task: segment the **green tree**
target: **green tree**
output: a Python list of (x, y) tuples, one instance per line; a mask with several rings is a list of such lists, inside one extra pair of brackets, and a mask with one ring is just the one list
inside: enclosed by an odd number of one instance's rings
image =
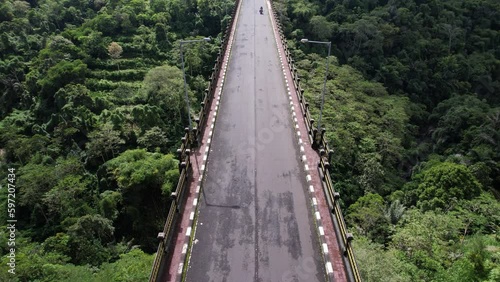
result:
[(137, 141), (140, 146), (146, 148), (151, 151), (153, 151), (157, 148), (161, 150), (159, 151), (165, 152), (166, 146), (169, 140), (167, 138), (164, 132), (158, 127), (153, 127), (145, 132), (143, 136), (139, 137)]
[(97, 121), (96, 115), (93, 113), (97, 111), (96, 104), (92, 98), (89, 89), (83, 85), (79, 84), (70, 84), (58, 90), (54, 96), (55, 104), (57, 111), (54, 118), (57, 119), (58, 123), (54, 129), (54, 135), (60, 138), (61, 145), (68, 146), (68, 147), (76, 143), (81, 144), (82, 139), (90, 133), (95, 126)]
[(396, 229), (390, 245), (396, 249), (402, 251), (405, 255), (407, 260), (415, 265), (419, 270), (414, 279), (423, 279), (425, 282), (431, 280), (436, 271), (440, 271), (444, 269), (443, 264), (448, 258), (453, 250), (449, 243), (458, 240), (460, 233), (461, 221), (452, 215), (433, 211), (422, 212), (416, 209), (406, 211), (406, 215)]
[(369, 193), (364, 196), (360, 197), (356, 202), (349, 207), (346, 219), (350, 226), (356, 226), (362, 235), (366, 236), (378, 243), (384, 243), (386, 236), (388, 233), (388, 222), (385, 216), (385, 204), (383, 198), (377, 194)]
[(303, 1), (293, 1), (292, 3), (293, 13), (297, 15), (300, 20), (302, 23), (308, 20), (314, 14), (316, 10), (316, 5), (315, 7), (314, 3)]
[(118, 231), (126, 230), (129, 235), (127, 238), (133, 237), (148, 250), (154, 250), (157, 243), (150, 234), (156, 232), (164, 223), (164, 216), (168, 209), (168, 200), (171, 192), (177, 183), (179, 175), (177, 162), (172, 155), (164, 155), (160, 153), (150, 153), (143, 149), (128, 150), (106, 163), (105, 167), (108, 173), (107, 183), (115, 182), (122, 195), (122, 203), (117, 221), (120, 228)]
[[(2, 256), (0, 270), (0, 279), (3, 281), (31, 281), (29, 280), (50, 281), (48, 280), (43, 280), (45, 275), (44, 266), (48, 264), (60, 265), (66, 263), (68, 258), (66, 256), (52, 252), (44, 252), (42, 247), (37, 243), (32, 242), (20, 236), (16, 238), (16, 266), (14, 279), (12, 274), (7, 272), (7, 264), (10, 259), (6, 256)], [(6, 229), (4, 226), (2, 229)]]
[[(157, 152), (168, 153), (179, 140), (189, 114), (185, 107), (181, 72), (174, 67), (166, 68), (166, 75), (157, 77), (158, 90), (145, 91), (148, 80), (143, 81), (147, 72), (162, 64), (178, 64), (178, 47), (172, 48), (179, 38), (206, 36), (220, 38), (221, 26), (228, 22), (232, 1), (186, 1), (96, 0), (92, 1), (72, 0), (7, 0), (0, 3), (0, 167), (16, 167), (17, 181), (17, 256), (16, 277), (10, 276), (6, 270), (7, 259), (2, 259), (0, 267), (0, 281), (141, 281), (147, 279), (154, 256), (142, 253), (137, 246), (149, 252), (156, 251), (157, 241), (152, 235), (163, 226), (171, 192), (175, 187), (179, 178), (178, 162), (171, 156), (141, 150), (136, 159), (121, 158), (125, 165), (106, 161), (118, 159), (126, 149), (140, 147)], [(186, 48), (187, 84), (202, 96), (219, 44), (204, 44), (202, 48)], [(5, 258), (6, 230), (3, 225), (0, 232), (0, 254)], [(7, 203), (6, 193), (0, 192), (0, 206)], [(199, 104), (190, 91), (195, 112)], [(6, 179), (7, 170), (3, 169), (0, 173)], [(5, 223), (6, 213), (0, 216)], [(134, 178), (128, 182), (123, 178)], [(110, 163), (115, 166), (108, 170)]]
[(461, 258), (455, 261), (454, 261), (452, 265), (448, 269), (439, 271), (436, 275), (435, 281), (443, 282), (448, 281), (466, 282), (473, 281), (480, 281), (477, 276), (475, 276), (473, 264), (466, 258)]
[[(408, 99), (390, 96), (381, 84), (365, 80), (360, 73), (347, 65), (339, 66), (334, 57), (333, 61), (328, 80), (322, 119), (322, 124), (326, 129), (326, 137), (330, 145), (335, 151), (335, 156), (332, 160), (332, 177), (335, 181), (336, 188), (342, 195), (346, 195), (344, 200), (348, 206), (353, 203), (366, 192), (378, 193), (383, 196), (388, 195), (402, 185), (403, 180), (396, 172), (403, 161), (404, 155), (404, 148), (409, 117), (407, 113)], [(324, 67), (318, 55), (310, 55), (297, 63), (299, 69), (304, 69), (300, 73), (302, 87), (305, 91), (304, 95), (309, 103), (312, 116), (317, 120), (321, 101), (322, 83), (324, 76)]]
[(115, 262), (104, 264), (97, 275), (97, 281), (144, 281), (148, 280), (151, 266), (153, 263), (154, 255), (147, 254), (139, 249), (134, 249), (129, 252), (120, 255), (120, 259)]
[(113, 241), (115, 229), (110, 220), (96, 214), (91, 214), (89, 215), (85, 215), (77, 219), (75, 223), (69, 227), (67, 232), (70, 237), (68, 244), (71, 250), (71, 257), (73, 262), (79, 264), (83, 264), (98, 265), (109, 260), (111, 256), (111, 251), (105, 247)]
[[(28, 110), (25, 111), (15, 110), (0, 121), (0, 137), (1, 147), (6, 150), (6, 159), (12, 161), (17, 161), (13, 159), (15, 158), (14, 153), (17, 147), (16, 145), (18, 138), (23, 138), (23, 133), (27, 134), (34, 124), (35, 120), (33, 113)], [(19, 155), (17, 157), (19, 161), (23, 161)]]
[(3, 21), (11, 21), (14, 17), (12, 3), (10, 2), (5, 2), (0, 5), (0, 20)]
[(108, 38), (104, 37), (102, 32), (94, 30), (90, 30), (88, 35), (80, 37), (80, 39), (82, 42), (82, 47), (86, 52), (88, 54), (94, 58), (105, 59), (107, 55), (107, 47), (110, 46), (109, 43)]
[(415, 271), (416, 267), (413, 265), (401, 259), (405, 255), (400, 251), (392, 248), (386, 249), (383, 245), (375, 244), (365, 237), (361, 236), (356, 236), (356, 240), (353, 241), (353, 248), (355, 253), (356, 261), (360, 270), (361, 276), (364, 281), (383, 282), (407, 282), (414, 281), (412, 279), (411, 272)]
[(126, 142), (120, 137), (120, 132), (113, 130), (112, 124), (106, 123), (98, 130), (96, 130), (89, 134), (90, 141), (87, 144), (87, 152), (89, 158), (93, 159), (98, 158), (102, 158), (103, 162), (107, 160), (115, 157), (116, 153), (118, 153), (120, 146)]
[[(115, 42), (111, 42), (108, 47), (108, 53), (111, 58), (115, 60), (119, 59), (121, 56), (123, 52), (123, 48), (117, 43)], [(117, 63), (118, 69), (119, 71), (119, 63)]]
[(484, 101), (479, 100), (477, 97), (470, 95), (466, 95), (462, 96), (456, 96), (442, 102), (435, 107), (432, 114), (430, 116), (431, 119), (437, 119), (437, 128), (433, 131), (432, 135), (438, 152), (442, 152), (443, 148), (449, 148), (452, 144), (456, 153), (461, 153), (464, 151), (457, 151), (457, 149), (467, 149), (466, 146), (470, 146), (470, 141), (461, 146), (457, 146), (464, 138), (464, 133), (472, 126), (478, 126), (482, 124), (486, 121), (486, 116), (489, 110), (489, 105)]
[(37, 82), (41, 89), (41, 101), (38, 110), (41, 114), (46, 113), (52, 113), (53, 107), (54, 94), (61, 88), (70, 83), (83, 83), (85, 80), (85, 76), (87, 72), (87, 65), (80, 60), (70, 61), (63, 60), (52, 67), (48, 69), (46, 76)]
[(138, 50), (140, 50), (141, 55), (144, 56), (144, 50), (147, 53), (151, 52), (156, 45), (156, 41), (155, 43), (156, 38), (154, 32), (149, 28), (143, 25), (141, 25), (137, 30), (137, 34), (133, 36), (133, 41), (134, 47)]
[(93, 212), (93, 210), (89, 205), (89, 203), (93, 202), (93, 198), (89, 193), (91, 182), (83, 176), (77, 175), (69, 175), (58, 181), (57, 185), (56, 185), (42, 197), (42, 202), (47, 206), (48, 214), (54, 216), (67, 220), (72, 217), (78, 217)]
[(121, 193), (116, 191), (107, 190), (102, 193), (101, 193), (100, 197), (99, 208), (102, 215), (104, 217), (111, 220), (115, 220), (118, 216), (119, 212), (118, 208), (122, 203), (123, 198)]
[(447, 162), (443, 162), (435, 165), (423, 171), (422, 172), (422, 179), (418, 186), (418, 191), (419, 199), (417, 205), (423, 210), (428, 210), (440, 208), (443, 209), (448, 209), (454, 205), (456, 201), (463, 199), (471, 199), (480, 194), (482, 188), (481, 185), (475, 178), (467, 167), (463, 165)]
[(57, 183), (58, 179), (55, 173), (54, 165), (34, 162), (31, 162), (19, 169), (17, 184), (22, 189), (19, 189), (19, 206), (24, 208), (25, 211), (29, 211), (30, 215), (24, 215), (28, 220), (35, 224), (44, 225), (49, 224), (46, 210), (40, 201), (44, 194), (49, 191)]
[(455, 208), (451, 212), (463, 221), (464, 225), (463, 228), (463, 236), (464, 240), (467, 235), (472, 235), (478, 233), (488, 234), (497, 232), (500, 228), (500, 202), (489, 193), (483, 192), (477, 197), (470, 200), (461, 200)]
[(184, 99), (184, 89), (182, 77), (182, 72), (177, 67), (169, 66), (162, 66), (151, 69), (146, 75), (143, 84), (142, 92), (148, 104), (158, 106), (164, 110), (165, 116), (163, 117), (170, 121), (171, 126), (172, 126), (178, 130), (182, 128), (180, 124), (188, 124), (181, 121), (186, 120), (187, 116), (185, 108), (186, 107)]
[(330, 22), (323, 16), (314, 15), (310, 20), (311, 30), (312, 35), (318, 40), (324, 41), (330, 39), (333, 32), (336, 27), (336, 25)]

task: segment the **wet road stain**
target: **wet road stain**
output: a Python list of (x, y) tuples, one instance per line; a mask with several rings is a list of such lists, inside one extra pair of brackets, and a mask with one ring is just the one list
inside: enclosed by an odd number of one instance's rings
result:
[[(291, 116), (281, 69), (277, 55), (274, 39), (268, 17), (260, 17), (256, 22), (255, 1), (244, 1), (229, 65), (232, 71), (228, 71), (212, 143), (212, 149), (202, 190), (196, 234), (197, 243), (193, 246), (191, 260), (186, 278), (188, 282), (223, 281), (251, 282), (262, 281), (323, 281), (321, 273), (322, 263), (317, 241), (314, 236), (312, 217), (308, 210), (307, 185), (299, 158), (294, 132), (291, 127)], [(311, 261), (313, 271), (305, 272), (300, 269), (305, 261)]]

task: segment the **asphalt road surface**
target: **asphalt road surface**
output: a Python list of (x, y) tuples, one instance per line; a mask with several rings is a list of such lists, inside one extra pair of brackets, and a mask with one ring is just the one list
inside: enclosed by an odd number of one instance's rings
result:
[[(263, 0), (243, 0), (220, 106), (215, 127), (199, 209), (196, 232), (186, 279), (191, 282), (226, 281), (230, 282), (263, 281), (325, 281), (324, 265), (311, 211), (306, 181), (291, 117), (291, 112), (267, 6)], [(260, 5), (264, 7), (264, 15), (259, 14)]]

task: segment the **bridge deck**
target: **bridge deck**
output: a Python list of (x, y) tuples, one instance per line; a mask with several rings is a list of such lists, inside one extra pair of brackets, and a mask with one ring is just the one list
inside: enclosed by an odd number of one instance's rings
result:
[[(300, 158), (282, 71), (267, 7), (264, 0), (243, 1), (235, 34), (235, 38), (215, 128), (200, 200), (197, 224), (186, 280), (192, 281), (325, 281), (325, 270), (311, 209), (304, 169)], [(264, 6), (264, 16), (258, 13), (259, 6)]]

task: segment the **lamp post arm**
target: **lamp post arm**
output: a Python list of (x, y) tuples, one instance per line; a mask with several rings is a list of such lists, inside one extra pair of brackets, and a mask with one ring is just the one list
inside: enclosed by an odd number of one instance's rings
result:
[(196, 40), (184, 40), (180, 41), (181, 44), (188, 43), (200, 42), (204, 41), (203, 39), (200, 39)]
[(307, 43), (315, 43), (322, 44), (326, 44), (330, 45), (331, 43), (332, 42), (320, 41), (307, 40)]
[(180, 43), (181, 45), (185, 43), (192, 43), (197, 42), (210, 41), (212, 40), (211, 37), (207, 37), (202, 39), (186, 40), (181, 40)]

